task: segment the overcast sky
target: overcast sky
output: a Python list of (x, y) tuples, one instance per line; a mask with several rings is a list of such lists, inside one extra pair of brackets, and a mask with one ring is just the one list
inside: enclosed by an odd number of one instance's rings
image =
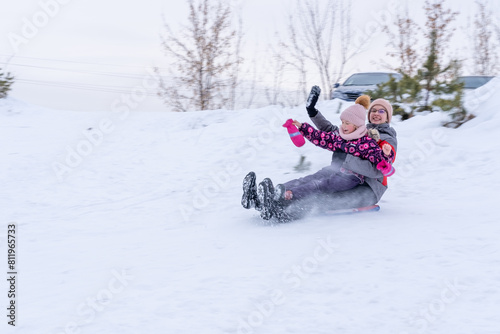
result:
[[(159, 36), (162, 26), (162, 14), (174, 30), (187, 21), (187, 1), (143, 0), (28, 0), (20, 1), (0, 0), (2, 4), (0, 14), (0, 67), (5, 68), (19, 79), (13, 87), (12, 96), (28, 102), (52, 108), (78, 110), (109, 110), (115, 101), (123, 94), (129, 93), (142, 84), (149, 77), (148, 69), (154, 66), (165, 67), (168, 62), (161, 50)], [(294, 5), (295, 0), (232, 0), (234, 11), (241, 13), (245, 34), (246, 58), (268, 59), (266, 52), (269, 44), (275, 41), (274, 32), (284, 33), (286, 14)], [(385, 19), (382, 13), (394, 13), (396, 4), (405, 2), (390, 0), (353, 0), (353, 22), (358, 33), (368, 32), (376, 27)], [(349, 66), (348, 72), (382, 70), (381, 61), (387, 59), (385, 45), (387, 41), (384, 34), (378, 32), (370, 40), (366, 52), (359, 54)], [(461, 12), (454, 47), (464, 54), (468, 43), (465, 29), (467, 19), (476, 11), (472, 0), (449, 0), (446, 4)], [(149, 97), (141, 102), (140, 110), (160, 110), (164, 108), (156, 97)], [(410, 1), (409, 10), (415, 18), (422, 21), (424, 0)], [(500, 19), (500, 0), (489, 0), (496, 19)]]

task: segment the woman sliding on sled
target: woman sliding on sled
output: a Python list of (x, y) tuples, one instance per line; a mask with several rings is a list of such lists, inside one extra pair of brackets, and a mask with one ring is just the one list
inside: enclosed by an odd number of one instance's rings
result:
[[(389, 125), (392, 115), (392, 107), (389, 102), (383, 99), (378, 99), (369, 104), (369, 96), (363, 96), (356, 100), (356, 104), (346, 109), (341, 115), (342, 125), (340, 129), (327, 121), (315, 107), (321, 88), (313, 86), (306, 105), (309, 116), (320, 131), (316, 130), (306, 123), (302, 124), (294, 121), (303, 135), (315, 145), (334, 151), (331, 164), (314, 174), (278, 185), (274, 188), (271, 179), (265, 178), (257, 188), (255, 172), (248, 173), (243, 182), (242, 206), (248, 209), (253, 207), (261, 212), (261, 217), (266, 220), (274, 217), (281, 221), (297, 218), (317, 206), (325, 206), (332, 209), (354, 208), (376, 204), (380, 199), (387, 188), (387, 177), (395, 173), (391, 165), (395, 157), (397, 144), (395, 130)], [(366, 107), (369, 107), (368, 116), (369, 123), (365, 127)]]

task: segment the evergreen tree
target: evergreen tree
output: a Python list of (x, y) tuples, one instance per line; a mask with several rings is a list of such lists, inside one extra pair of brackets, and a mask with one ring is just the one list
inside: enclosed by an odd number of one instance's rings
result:
[(422, 89), (423, 87), (423, 105), (421, 106), (420, 111), (428, 110), (432, 111), (432, 103), (431, 98), (443, 92), (443, 83), (439, 81), (440, 77), (449, 70), (449, 66), (443, 69), (441, 67), (438, 61), (437, 44), (437, 35), (436, 31), (432, 31), (430, 35), (430, 42), (429, 53), (423, 67), (416, 73), (419, 81), (423, 82)]
[(402, 76), (398, 81), (395, 77), (391, 76), (390, 80), (384, 83), (377, 85), (376, 89), (367, 93), (373, 99), (380, 98), (384, 98), (390, 101), (393, 107), (393, 114), (397, 115), (401, 115), (403, 120), (405, 120), (413, 116), (413, 113), (417, 107), (417, 102), (419, 99), (422, 89), (417, 76), (411, 76), (403, 72), (399, 71)]
[(11, 90), (11, 86), (14, 82), (14, 77), (9, 74), (11, 73), (5, 73), (1, 72), (1, 67), (0, 70), (0, 100), (1, 98), (5, 98), (7, 97), (10, 90)]
[(431, 32), (427, 57), (421, 68), (417, 70), (417, 75), (411, 76), (399, 70), (402, 75), (401, 79), (397, 80), (394, 76), (388, 81), (382, 84), (377, 85), (376, 89), (367, 93), (374, 99), (381, 97), (390, 101), (393, 105), (393, 110), (394, 114), (402, 115), (403, 120), (412, 117), (415, 112), (443, 110), (450, 112), (453, 120), (453, 126), (458, 126), (470, 118), (463, 106), (463, 84), (458, 81), (461, 64), (455, 60), (445, 67), (443, 69), (438, 61), (438, 53), (436, 52), (437, 34)]
[[(421, 56), (416, 54), (415, 39), (413, 33), (419, 30), (412, 20), (407, 17), (398, 17), (394, 23), (396, 27), (396, 33), (391, 32), (391, 28), (386, 25), (385, 30), (393, 41), (389, 44), (396, 49), (395, 55), (400, 57), (400, 66), (395, 70), (403, 75), (399, 81), (394, 78), (379, 86), (371, 94), (372, 98), (384, 97), (393, 103), (394, 114), (400, 114), (405, 119), (413, 116), (415, 112), (440, 110), (450, 112), (453, 120), (449, 125), (458, 126), (471, 118), (463, 106), (463, 85), (458, 80), (461, 64), (454, 59), (446, 65), (445, 51), (454, 30), (450, 25), (458, 13), (444, 8), (444, 0), (426, 0), (424, 8), (426, 15), (426, 20), (424, 36), (428, 43), (425, 54)], [(425, 60), (419, 67), (418, 59)]]
[(438, 107), (442, 110), (450, 113), (452, 120), (444, 124), (446, 126), (456, 128), (474, 117), (474, 115), (467, 112), (463, 105), (463, 92), (464, 83), (458, 80), (461, 68), (461, 64), (457, 61), (453, 61), (450, 65), (450, 69), (451, 77), (449, 82), (444, 88), (444, 92), (448, 98), (439, 98), (433, 101), (433, 105)]

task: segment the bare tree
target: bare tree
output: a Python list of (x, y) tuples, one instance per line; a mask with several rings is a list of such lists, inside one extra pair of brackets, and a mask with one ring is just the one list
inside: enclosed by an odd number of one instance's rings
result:
[(246, 71), (246, 76), (251, 79), (244, 81), (244, 87), (243, 89), (245, 97), (243, 100), (245, 102), (240, 103), (241, 107), (246, 108), (251, 108), (254, 102), (256, 95), (258, 94), (257, 89), (257, 83), (258, 79), (257, 70), (257, 62), (254, 56), (251, 61), (250, 69)]
[[(424, 8), (426, 16), (426, 30), (424, 33), (424, 37), (429, 41), (434, 39), (435, 43), (433, 52), (435, 53), (437, 62), (444, 67), (443, 64), (444, 53), (447, 48), (455, 29), (450, 26), (451, 22), (455, 20), (455, 19), (459, 12), (454, 12), (450, 9), (444, 9), (443, 3), (444, 4), (445, 0), (426, 0), (425, 3)], [(430, 52), (429, 45), (427, 51)]]
[(297, 90), (299, 93), (299, 98), (303, 101), (307, 98), (309, 91), (308, 92), (307, 81), (306, 58), (304, 47), (300, 43), (298, 37), (297, 30), (295, 26), (293, 16), (289, 15), (287, 27), (289, 44), (282, 41), (278, 45), (285, 51), (278, 51), (279, 55), (285, 59), (285, 64), (295, 70), (298, 75)]
[[(352, 0), (348, 0), (346, 1), (340, 1), (338, 13), (339, 23), (339, 43), (338, 47), (340, 54), (340, 59), (336, 73), (337, 75), (334, 82), (338, 82), (344, 75), (344, 71), (347, 64), (354, 56), (361, 52), (367, 41), (371, 38), (371, 33), (360, 35), (354, 42), (354, 36), (351, 19), (352, 15)], [(330, 84), (330, 90), (333, 88)]]
[(334, 36), (336, 5), (334, 1), (327, 1), (326, 6), (320, 9), (317, 1), (311, 0), (298, 0), (296, 7), (299, 12), (296, 33), (297, 42), (304, 50), (304, 56), (314, 64), (318, 72), (324, 92), (330, 92), (323, 95), (325, 99), (329, 99), (333, 83), (331, 78), (332, 72), (332, 48)]
[(497, 44), (500, 45), (500, 25), (495, 25), (495, 29), (497, 40)]
[(285, 63), (284, 58), (280, 56), (279, 52), (275, 52), (271, 62), (270, 61), (267, 65), (272, 67), (272, 71), (268, 71), (273, 74), (273, 79), (271, 87), (265, 88), (265, 93), (268, 103), (275, 105), (283, 105), (279, 97), (282, 95), (283, 73), (284, 75)]
[[(333, 83), (337, 82), (344, 74), (345, 68), (349, 61), (362, 50), (370, 35), (361, 36), (355, 43), (351, 20), (352, 0), (343, 0), (339, 2), (328, 1), (323, 8), (319, 7), (318, 1), (310, 0), (296, 2), (295, 13), (289, 15), (288, 21), (286, 41), (279, 44), (286, 56), (286, 64), (298, 74), (297, 86), (300, 93), (298, 97), (301, 101), (306, 99), (311, 88), (307, 86), (308, 72), (313, 66), (315, 76), (320, 78), (324, 93), (322, 98), (330, 99)], [(337, 19), (339, 20), (339, 26), (338, 33), (334, 33)]]
[[(235, 67), (240, 60), (239, 54), (235, 54), (235, 47), (238, 48), (239, 42), (236, 31), (231, 27), (231, 7), (222, 0), (188, 0), (189, 10), (188, 24), (178, 34), (174, 34), (168, 24), (164, 22), (166, 33), (161, 36), (163, 49), (171, 61), (171, 72), (174, 79), (170, 82), (160, 81), (159, 96), (176, 111), (185, 111), (193, 109), (204, 110), (221, 108), (231, 101), (231, 94), (230, 87), (235, 85), (237, 74)], [(160, 70), (156, 69), (157, 74)]]
[(472, 41), (474, 46), (473, 50), (474, 70), (475, 73), (481, 75), (488, 75), (494, 73), (497, 69), (498, 56), (496, 50), (496, 46), (493, 40), (493, 25), (491, 12), (487, 11), (487, 2), (484, 0), (476, 0), (477, 10), (474, 21), (474, 29)]
[[(420, 64), (418, 52), (418, 33), (421, 29), (409, 15), (407, 8), (404, 13), (397, 13), (392, 26), (384, 25), (383, 30), (388, 35), (389, 39), (388, 46), (394, 48), (394, 51), (389, 53), (389, 56), (399, 59), (399, 66), (396, 70), (413, 77), (416, 74)], [(391, 28), (395, 26), (395, 31)]]
[(234, 52), (235, 57), (234, 58), (234, 62), (232, 66), (230, 78), (230, 94), (228, 106), (229, 109), (232, 110), (236, 109), (236, 102), (238, 97), (237, 95), (237, 91), (239, 87), (240, 81), (239, 83), (240, 66), (243, 60), (241, 53), (242, 43), (244, 35), (243, 32), (243, 24), (240, 16), (238, 22), (238, 28), (236, 36), (236, 40)]

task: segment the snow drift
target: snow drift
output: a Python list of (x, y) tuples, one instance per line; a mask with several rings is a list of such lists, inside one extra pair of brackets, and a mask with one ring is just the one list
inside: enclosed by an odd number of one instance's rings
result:
[[(460, 128), (450, 130), (441, 126), (447, 115), (435, 113), (392, 123), (398, 134), (397, 173), (390, 180), (378, 213), (333, 217), (310, 217), (287, 224), (271, 225), (262, 222), (257, 212), (240, 208), (241, 180), (250, 169), (256, 172), (259, 181), (269, 176), (276, 184), (311, 173), (330, 163), (330, 153), (308, 144), (300, 148), (294, 147), (282, 125), (287, 118), (308, 120), (304, 107), (289, 109), (272, 106), (255, 110), (178, 113), (118, 112), (80, 112), (48, 110), (10, 99), (0, 101), (1, 153), (1, 243), (5, 246), (8, 224), (15, 223), (18, 231), (18, 308), (16, 329), (4, 322), (8, 332), (31, 333), (367, 333), (492, 333), (498, 331), (500, 260), (498, 237), (500, 229), (495, 208), (499, 182), (500, 146), (496, 138), (500, 122), (498, 100), (500, 83), (497, 79), (467, 96), (468, 107), (477, 117)], [(348, 107), (335, 100), (319, 102), (318, 107), (333, 122), (339, 122), (337, 110)], [(311, 163), (309, 171), (293, 171), (302, 155)], [(4, 312), (7, 316), (6, 280), (1, 287)]]

